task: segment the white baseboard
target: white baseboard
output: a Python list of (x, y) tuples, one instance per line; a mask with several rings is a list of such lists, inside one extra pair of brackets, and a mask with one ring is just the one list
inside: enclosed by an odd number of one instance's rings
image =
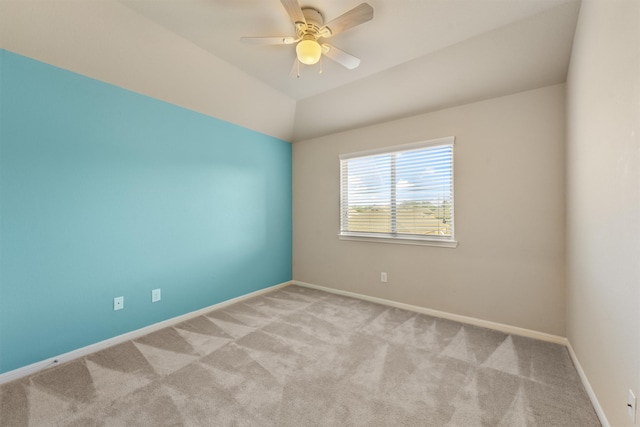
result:
[(163, 321), (96, 343), (72, 351), (58, 356), (49, 358), (17, 369), (0, 374), (0, 384), (7, 383), (35, 373), (41, 370), (80, 358), (90, 354), (127, 341), (138, 338), (142, 336), (176, 324), (199, 316), (213, 310), (217, 310), (256, 296), (273, 291), (292, 284), (292, 282), (285, 282), (276, 285), (218, 303), (198, 310)]
[(578, 359), (571, 345), (570, 341), (567, 340), (567, 346), (570, 356), (575, 367), (579, 375), (583, 385), (589, 397), (599, 419), (603, 427), (611, 427), (600, 404), (593, 389), (590, 384), (586, 375), (580, 364)]
[(495, 330), (507, 333), (559, 344), (566, 345), (568, 340), (564, 337), (513, 326), (455, 314), (407, 304), (385, 299), (326, 287), (293, 280), (292, 284), (359, 299), (371, 302), (438, 317), (463, 323)]

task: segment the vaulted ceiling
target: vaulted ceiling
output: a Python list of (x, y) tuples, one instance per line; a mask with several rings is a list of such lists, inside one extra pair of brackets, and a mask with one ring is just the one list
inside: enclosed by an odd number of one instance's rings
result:
[[(351, 71), (326, 58), (320, 65), (302, 67), (300, 79), (288, 76), (296, 54), (294, 45), (259, 46), (240, 43), (241, 36), (294, 36), (294, 27), (280, 0), (37, 0), (0, 0), (0, 47), (287, 140), (298, 141), (379, 122), (565, 82), (579, 8), (580, 0), (366, 0), (374, 9), (374, 19), (331, 38), (330, 43), (362, 60), (357, 69)], [(360, 4), (363, 0), (301, 0), (301, 6), (317, 8), (327, 21)]]
[[(374, 19), (330, 38), (332, 44), (360, 58), (362, 63), (356, 70), (349, 70), (326, 58), (315, 66), (302, 66), (300, 78), (291, 78), (289, 73), (295, 58), (295, 45), (265, 46), (248, 45), (240, 42), (242, 36), (295, 36), (294, 26), (279, 0), (119, 0), (132, 9), (297, 101), (293, 135), (295, 141), (371, 123), (558, 83), (565, 81), (579, 6), (577, 0), (366, 0), (374, 9)], [(301, 7), (313, 7), (322, 13), (327, 21), (358, 5), (363, 0), (300, 0)]]

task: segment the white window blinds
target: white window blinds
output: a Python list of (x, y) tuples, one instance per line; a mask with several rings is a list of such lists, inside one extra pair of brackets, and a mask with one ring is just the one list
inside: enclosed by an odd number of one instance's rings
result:
[(351, 236), (454, 241), (453, 180), (453, 137), (438, 140), (373, 151), (340, 156), (341, 176), (341, 236)]

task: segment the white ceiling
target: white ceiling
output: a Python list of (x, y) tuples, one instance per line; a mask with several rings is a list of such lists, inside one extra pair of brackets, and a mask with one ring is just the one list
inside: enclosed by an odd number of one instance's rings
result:
[(295, 141), (433, 111), (565, 82), (570, 59), (579, 3), (568, 3), (508, 25), (495, 29), (348, 84), (297, 102), (293, 136)]
[[(289, 73), (295, 57), (293, 45), (273, 46), (246, 45), (240, 42), (241, 36), (281, 36), (294, 35), (294, 27), (279, 0), (120, 0), (123, 4), (296, 100), (304, 99), (362, 79), (417, 59), (499, 28), (519, 22), (569, 3), (574, 13), (565, 15), (565, 19), (556, 25), (569, 30), (558, 36), (572, 38), (579, 4), (576, 0), (368, 0), (374, 9), (374, 19), (331, 38), (332, 44), (360, 58), (362, 63), (358, 69), (350, 71), (327, 59), (323, 60), (323, 74), (318, 74), (319, 66), (304, 67), (301, 79), (290, 78)], [(299, 0), (302, 6), (311, 6), (321, 11), (327, 21), (358, 5), (363, 0)], [(501, 61), (516, 61), (520, 58), (503, 58), (498, 56), (486, 60)], [(541, 33), (524, 27), (532, 39), (538, 37)], [(544, 28), (545, 23), (541, 23), (541, 32), (554, 31), (558, 33), (557, 28)], [(553, 44), (543, 48), (550, 51), (556, 48)], [(562, 46), (564, 40), (556, 40)]]
[[(304, 68), (300, 79), (288, 77), (294, 58), (294, 45), (258, 46), (240, 43), (241, 36), (287, 36), (295, 32), (279, 0), (59, 0), (0, 0), (3, 12), (0, 47), (151, 96), (294, 142), (353, 128), (565, 82), (581, 0), (366, 0), (374, 7), (374, 19), (333, 37), (330, 43), (362, 59), (359, 68), (350, 71), (327, 59), (323, 61), (323, 74), (317, 74), (318, 66)], [(301, 4), (319, 9), (328, 21), (358, 5), (363, 0), (301, 0)]]

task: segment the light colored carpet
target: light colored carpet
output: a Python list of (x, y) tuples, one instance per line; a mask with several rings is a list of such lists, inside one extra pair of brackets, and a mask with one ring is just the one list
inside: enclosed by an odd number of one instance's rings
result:
[(291, 286), (248, 300), (5, 385), (0, 388), (0, 425), (5, 426), (463, 426), (600, 426), (565, 347), (296, 286)]

